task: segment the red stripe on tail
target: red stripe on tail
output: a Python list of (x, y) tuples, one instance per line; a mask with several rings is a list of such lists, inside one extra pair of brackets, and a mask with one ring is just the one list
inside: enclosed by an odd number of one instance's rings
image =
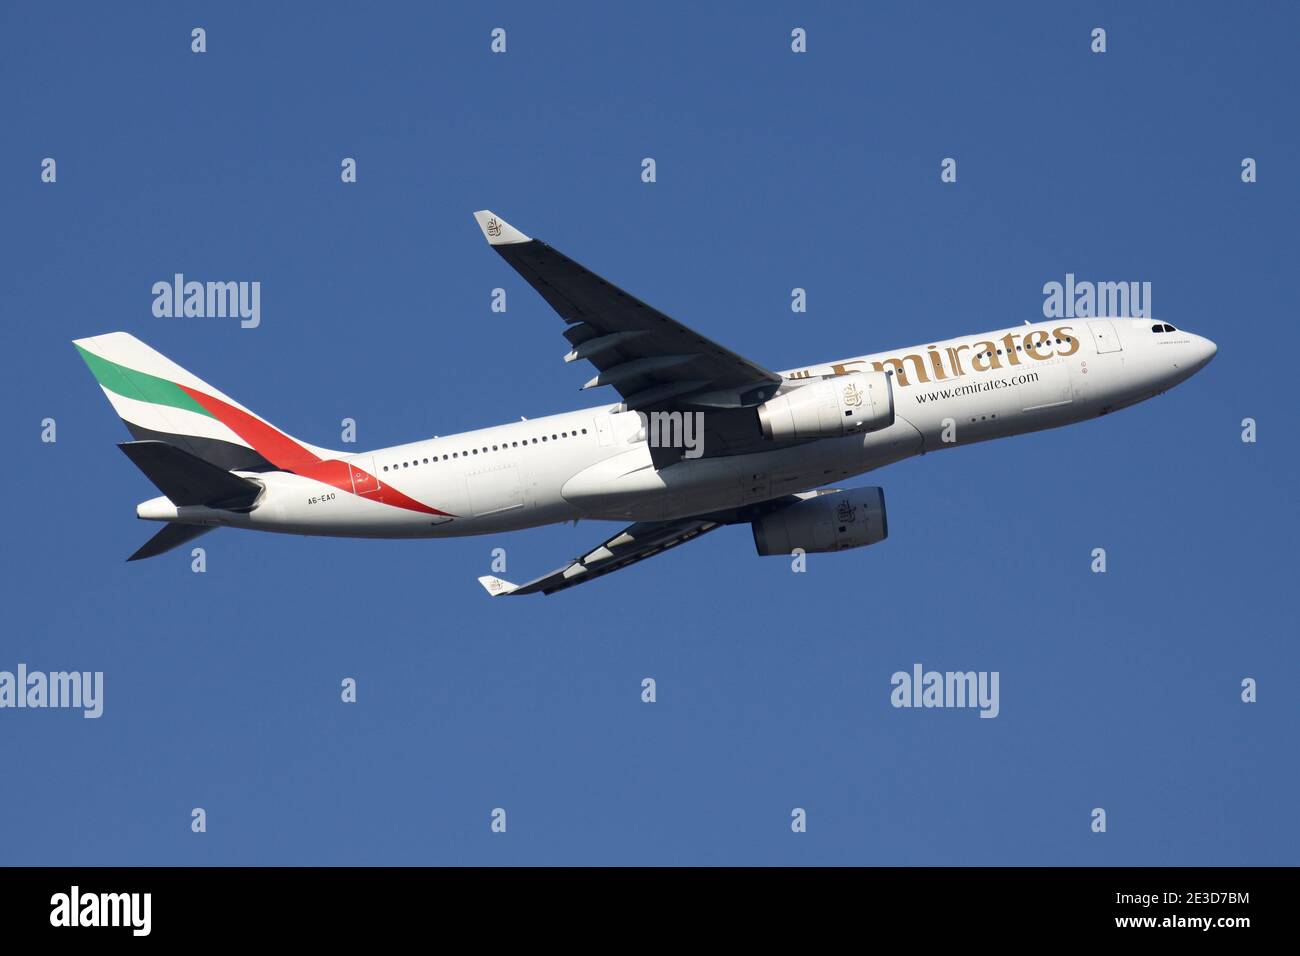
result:
[[(184, 385), (177, 385), (190, 397), (280, 470), (323, 482), (348, 493), (355, 493), (348, 464), (335, 459), (323, 460), (288, 436), (252, 415), (227, 403)], [(423, 504), (389, 486), (381, 484), (375, 476), (367, 475), (378, 489), (377, 493), (368, 493), (367, 497), (385, 504), (421, 513), (452, 517), (447, 513)]]

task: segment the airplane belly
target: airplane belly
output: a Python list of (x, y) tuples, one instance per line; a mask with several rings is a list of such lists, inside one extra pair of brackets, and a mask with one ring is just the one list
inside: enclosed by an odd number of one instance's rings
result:
[(560, 493), (564, 501), (591, 517), (619, 519), (633, 517), (643, 520), (656, 520), (669, 504), (669, 499), (675, 495), (684, 501), (699, 491), (702, 483), (694, 471), (676, 472), (671, 480), (665, 476), (677, 466), (661, 471), (655, 469), (648, 447), (643, 444), (584, 468), (563, 483)]
[(1019, 387), (1018, 403), (1022, 413), (1035, 417), (1053, 414), (1060, 418), (1060, 410), (1073, 402), (1071, 377), (1065, 359), (1056, 359), (1038, 364), (1033, 371), (1021, 376), (1025, 380)]
[(921, 433), (901, 417), (889, 428), (863, 435), (823, 440), (746, 455), (682, 460), (656, 471), (647, 447), (643, 445), (589, 467), (563, 483), (562, 498), (589, 517), (646, 521), (669, 520), (738, 507), (825, 485), (916, 454), (922, 447)]
[(497, 467), (477, 470), (466, 477), (467, 496), (471, 512), (475, 518), (524, 510), (524, 487), (519, 468), (516, 464), (506, 464)]

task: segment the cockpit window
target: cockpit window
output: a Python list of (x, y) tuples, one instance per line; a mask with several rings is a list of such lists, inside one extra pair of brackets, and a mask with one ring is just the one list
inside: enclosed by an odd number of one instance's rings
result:
[(1178, 330), (1171, 325), (1165, 324), (1164, 328), (1166, 332), (1175, 332)]
[(1166, 326), (1160, 324), (1156, 324), (1151, 327), (1151, 331), (1154, 333), (1162, 333), (1166, 331)]

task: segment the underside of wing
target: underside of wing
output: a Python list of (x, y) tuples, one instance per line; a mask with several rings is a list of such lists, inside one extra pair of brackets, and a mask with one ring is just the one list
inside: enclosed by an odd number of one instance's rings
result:
[(163, 554), (192, 540), (212, 530), (212, 526), (190, 525), (175, 523), (168, 523), (126, 560), (135, 561)]
[(474, 214), (490, 245), (534, 288), (569, 325), (564, 334), (572, 347), (564, 361), (587, 360), (598, 372), (582, 387), (613, 386), (630, 411), (749, 408), (763, 402), (781, 386), (782, 377), (714, 342), (613, 285), (542, 241), (530, 238), (488, 210)]
[(668, 521), (635, 523), (625, 528), (590, 551), (549, 573), (519, 586), (494, 576), (478, 577), (479, 582), (491, 596), (516, 595), (538, 593), (551, 594), (622, 569), (690, 541), (723, 526), (747, 523), (822, 494), (832, 494), (834, 489), (790, 495), (741, 507)]
[(516, 585), (495, 577), (487, 576), (477, 579), (492, 596), (540, 593), (548, 595), (621, 569), (692, 540), (721, 526), (722, 522), (704, 518), (688, 518), (675, 521), (659, 522), (641, 522), (631, 525), (605, 541), (598, 547), (549, 573), (521, 585)]

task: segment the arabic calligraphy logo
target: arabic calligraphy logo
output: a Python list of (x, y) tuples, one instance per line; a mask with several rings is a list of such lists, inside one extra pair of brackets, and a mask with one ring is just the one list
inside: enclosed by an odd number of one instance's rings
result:
[(843, 404), (850, 407), (857, 407), (862, 405), (863, 401), (863, 397), (862, 390), (853, 383), (846, 385), (843, 391)]
[(837, 508), (837, 517), (839, 521), (846, 524), (853, 523), (856, 519), (856, 510), (850, 501), (844, 499)]
[(502, 232), (501, 224), (497, 218), (493, 217), (486, 223), (486, 230), (489, 237), (496, 238), (500, 236)]

